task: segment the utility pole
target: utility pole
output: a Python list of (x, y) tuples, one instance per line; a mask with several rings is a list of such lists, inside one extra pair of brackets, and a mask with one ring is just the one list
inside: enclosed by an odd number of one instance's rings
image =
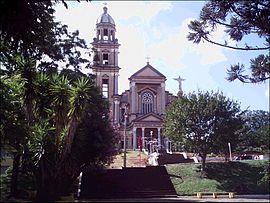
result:
[(124, 166), (122, 167), (126, 168), (126, 130), (127, 116), (127, 109), (125, 106), (124, 120), (124, 161), (123, 159), (124, 163)]

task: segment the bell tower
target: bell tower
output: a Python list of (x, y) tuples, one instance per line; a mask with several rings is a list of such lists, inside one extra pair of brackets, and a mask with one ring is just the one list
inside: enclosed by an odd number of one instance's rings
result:
[(96, 77), (96, 86), (99, 86), (104, 98), (108, 99), (110, 106), (110, 117), (111, 121), (114, 125), (119, 123), (119, 111), (120, 97), (118, 94), (118, 79), (120, 67), (119, 69), (118, 64), (118, 51), (120, 44), (118, 43), (118, 39), (116, 39), (115, 34), (116, 32), (115, 23), (112, 17), (108, 14), (106, 5), (103, 8), (103, 14), (97, 19), (96, 24), (96, 36), (93, 40), (92, 45), (94, 54), (92, 67), (93, 73)]

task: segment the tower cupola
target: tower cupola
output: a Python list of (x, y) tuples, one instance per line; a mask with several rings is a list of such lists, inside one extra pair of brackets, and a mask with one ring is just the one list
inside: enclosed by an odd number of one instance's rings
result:
[(106, 43), (115, 42), (115, 31), (116, 33), (115, 23), (113, 19), (108, 13), (108, 9), (105, 5), (105, 7), (103, 7), (103, 14), (97, 19), (96, 24), (96, 41), (102, 41)]
[(96, 24), (104, 23), (108, 23), (114, 25), (115, 25), (115, 23), (113, 19), (107, 12), (107, 10), (108, 10), (106, 6), (103, 7), (103, 11), (104, 11), (102, 15), (97, 19)]

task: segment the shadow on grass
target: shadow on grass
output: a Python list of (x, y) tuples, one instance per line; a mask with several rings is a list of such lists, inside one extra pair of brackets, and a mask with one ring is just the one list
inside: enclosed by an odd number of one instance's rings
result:
[(220, 184), (220, 189), (224, 191), (232, 191), (238, 194), (269, 194), (269, 184), (260, 184), (262, 179), (265, 175), (264, 168), (265, 170), (265, 165), (251, 164), (244, 162), (226, 162), (224, 163), (207, 163), (206, 172), (206, 178), (212, 179), (218, 181)]

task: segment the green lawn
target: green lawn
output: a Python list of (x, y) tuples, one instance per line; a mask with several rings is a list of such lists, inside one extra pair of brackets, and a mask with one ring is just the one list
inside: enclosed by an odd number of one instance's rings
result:
[(222, 162), (216, 163), (207, 163), (206, 173), (204, 177), (201, 177), (200, 164), (177, 164), (167, 165), (167, 170), (170, 176), (176, 190), (179, 195), (194, 195), (194, 192), (218, 192), (222, 191), (231, 192), (235, 192), (238, 194), (269, 194), (269, 161), (259, 161), (258, 160), (254, 161), (228, 162), (226, 163)]

